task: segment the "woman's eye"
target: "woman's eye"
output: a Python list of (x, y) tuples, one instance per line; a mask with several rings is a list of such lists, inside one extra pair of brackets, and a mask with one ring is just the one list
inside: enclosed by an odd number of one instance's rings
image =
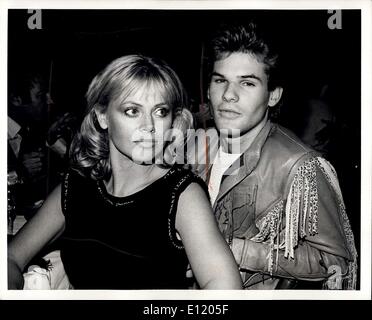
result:
[(124, 113), (128, 116), (130, 117), (134, 117), (138, 115), (139, 112), (137, 108), (128, 108), (126, 109), (125, 109)]
[(169, 111), (169, 109), (165, 108), (159, 108), (155, 110), (155, 114), (160, 117), (166, 117), (168, 115)]

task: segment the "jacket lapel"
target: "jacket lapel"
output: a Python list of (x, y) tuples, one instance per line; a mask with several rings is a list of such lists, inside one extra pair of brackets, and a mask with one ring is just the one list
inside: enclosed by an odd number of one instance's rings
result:
[[(237, 185), (251, 173), (257, 165), (261, 155), (261, 151), (264, 144), (273, 126), (271, 122), (267, 120), (267, 122), (260, 132), (254, 140), (250, 147), (234, 162), (226, 172), (222, 181), (219, 193), (213, 206), (214, 211), (218, 202), (232, 189)], [(238, 168), (234, 170), (230, 168)]]

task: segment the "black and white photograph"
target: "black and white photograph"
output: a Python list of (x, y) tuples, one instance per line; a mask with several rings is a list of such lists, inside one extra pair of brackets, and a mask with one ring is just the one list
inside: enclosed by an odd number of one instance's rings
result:
[[(6, 21), (6, 30), (1, 30), (6, 57), (1, 62), (2, 78), (5, 82), (1, 97), (7, 113), (7, 148), (3, 153), (3, 169), (7, 168), (6, 211), (2, 216), (2, 266), (2, 298), (7, 299), (207, 299), (365, 299), (371, 295), (371, 234), (370, 145), (366, 146), (365, 126), (371, 119), (369, 113), (371, 70), (370, 23), (371, 3), (362, 1), (320, 3), (293, 7), (246, 2), (210, 1), (174, 1), (114, 2), (99, 7), (94, 3), (54, 5), (26, 1), (20, 6), (10, 0), (10, 6), (1, 9)], [(162, 309), (149, 305), (141, 312), (146, 315), (188, 313), (190, 308)], [(206, 313), (223, 314), (226, 310), (217, 304)]]

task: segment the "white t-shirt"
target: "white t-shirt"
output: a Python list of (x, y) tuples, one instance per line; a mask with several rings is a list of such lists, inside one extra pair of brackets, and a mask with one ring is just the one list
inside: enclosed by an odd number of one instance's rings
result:
[(229, 167), (240, 157), (241, 153), (227, 153), (223, 151), (221, 146), (220, 146), (213, 164), (209, 181), (208, 188), (210, 196), (210, 200), (213, 207), (213, 205), (219, 192), (221, 181), (224, 174)]
[[(223, 151), (221, 145), (220, 146), (213, 164), (208, 187), (212, 206), (213, 206), (216, 199), (218, 195), (222, 178), (227, 169), (249, 148), (255, 138), (259, 133), (265, 125), (267, 121), (268, 115), (266, 114), (262, 121), (258, 125), (243, 136), (236, 138), (239, 139), (230, 145), (233, 146), (240, 146), (240, 153), (227, 153)], [(231, 139), (230, 142), (234, 142)]]
[(265, 125), (268, 118), (267, 112), (265, 116), (259, 124), (244, 135), (236, 138), (237, 140), (230, 140), (231, 146), (233, 147), (240, 146), (240, 150), (231, 149), (240, 152), (234, 153), (227, 153), (222, 150), (222, 146), (220, 145), (213, 164), (208, 186), (212, 207), (219, 193), (222, 178), (227, 169), (248, 149), (256, 137)]

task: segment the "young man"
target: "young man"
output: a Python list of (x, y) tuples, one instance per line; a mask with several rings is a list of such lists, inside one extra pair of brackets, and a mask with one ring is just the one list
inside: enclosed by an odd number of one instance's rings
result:
[[(212, 59), (213, 65), (208, 92), (214, 120), (220, 135), (219, 150), (207, 175), (213, 208), (221, 231), (229, 243), (239, 266), (245, 287), (251, 289), (301, 288), (303, 284), (309, 289), (315, 281), (320, 287), (332, 289), (356, 289), (356, 253), (353, 234), (350, 227), (336, 175), (332, 166), (322, 157), (303, 143), (290, 131), (270, 121), (269, 109), (275, 107), (280, 100), (283, 90), (278, 81), (277, 56), (257, 31), (257, 27), (252, 23), (246, 27), (238, 26), (222, 30), (212, 41)], [(237, 154), (231, 146), (238, 144), (241, 148)]]

